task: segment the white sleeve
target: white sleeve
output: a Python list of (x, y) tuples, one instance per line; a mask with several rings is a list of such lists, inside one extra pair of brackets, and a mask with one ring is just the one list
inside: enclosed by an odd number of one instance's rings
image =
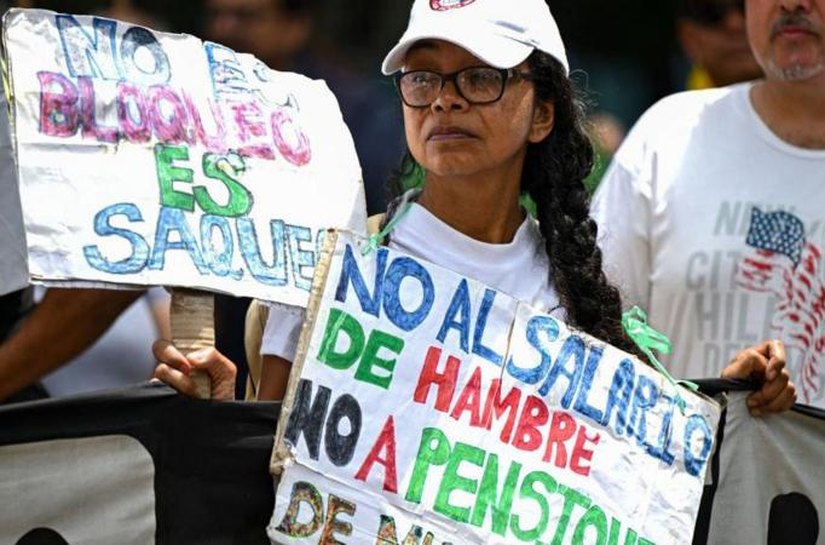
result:
[(261, 345), (261, 354), (279, 356), (291, 362), (294, 362), (299, 337), (306, 312), (304, 308), (276, 303), (271, 303)]
[(640, 165), (629, 168), (621, 163), (618, 153), (596, 191), (591, 206), (591, 214), (598, 225), (598, 243), (603, 253), (604, 267), (608, 280), (620, 289), (625, 310), (636, 304), (645, 311), (649, 311), (650, 295), (651, 258), (650, 241), (650, 192), (645, 189), (650, 187), (645, 178), (650, 169)]

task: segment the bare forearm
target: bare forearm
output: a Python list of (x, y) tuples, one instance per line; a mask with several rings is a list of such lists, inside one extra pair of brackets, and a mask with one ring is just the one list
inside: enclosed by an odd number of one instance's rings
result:
[(264, 356), (261, 373), (261, 379), (258, 391), (257, 399), (261, 401), (278, 401), (283, 400), (287, 389), (291, 367), (291, 362), (283, 358), (275, 356)]
[(48, 290), (43, 300), (15, 333), (0, 346), (0, 400), (18, 390), (35, 382), (43, 376), (68, 362), (89, 347), (106, 331), (122, 312), (144, 292), (135, 290), (67, 289), (54, 288)]

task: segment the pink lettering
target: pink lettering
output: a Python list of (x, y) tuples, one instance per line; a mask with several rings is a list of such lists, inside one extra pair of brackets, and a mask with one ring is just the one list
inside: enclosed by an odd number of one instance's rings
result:
[[(140, 89), (133, 84), (124, 82), (118, 85), (118, 117), (120, 125), (129, 142), (145, 143), (149, 141), (152, 135), (149, 117), (145, 98)], [(137, 119), (134, 118), (136, 113)]]
[(304, 166), (310, 162), (312, 154), (309, 140), (300, 128), (294, 121), (289, 113), (283, 109), (273, 111), (271, 119), (273, 135), (276, 146), (285, 159), (294, 165), (299, 166)]
[(69, 137), (77, 133), (78, 117), (77, 105), (78, 94), (74, 84), (61, 74), (46, 72), (38, 72), (38, 77), (40, 84), (40, 132), (48, 136)]
[(189, 141), (186, 124), (187, 118), (185, 106), (179, 96), (171, 89), (165, 86), (156, 85), (149, 88), (148, 94), (149, 112), (156, 137), (163, 143), (180, 143)]

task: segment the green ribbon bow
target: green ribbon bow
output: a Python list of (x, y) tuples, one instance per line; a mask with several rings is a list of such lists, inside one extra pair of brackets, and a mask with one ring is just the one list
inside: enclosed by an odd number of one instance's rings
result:
[(672, 350), (672, 343), (664, 334), (654, 329), (647, 324), (647, 314), (638, 307), (634, 307), (622, 315), (622, 325), (627, 334), (649, 359), (652, 364), (669, 382), (673, 387), (676, 393), (675, 402), (684, 415), (686, 403), (680, 394), (677, 385), (681, 385), (694, 392), (698, 390), (698, 385), (688, 381), (676, 381), (654, 355), (654, 350), (662, 354), (670, 354)]
[(382, 244), (387, 235), (393, 230), (398, 223), (406, 214), (409, 210), (412, 204), (412, 201), (405, 201), (398, 212), (392, 216), (383, 229), (377, 233), (370, 236), (367, 243), (362, 249), (362, 255), (365, 256), (372, 252), (377, 250)]

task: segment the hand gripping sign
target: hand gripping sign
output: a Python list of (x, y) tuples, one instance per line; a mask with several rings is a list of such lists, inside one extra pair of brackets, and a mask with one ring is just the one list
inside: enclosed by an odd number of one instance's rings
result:
[[(718, 404), (672, 383), (628, 354), (568, 327), (558, 320), (468, 278), (384, 247), (363, 256), (364, 239), (342, 232), (327, 239), (328, 251), (320, 267), (280, 423), (272, 470), (281, 474), (269, 535), (274, 543), (409, 543), (682, 544), (691, 539), (720, 412)], [(675, 387), (685, 404), (679, 409)]]
[[(273, 72), (255, 58), (191, 36), (168, 34), (106, 18), (14, 9), (4, 16), (4, 36), (11, 84), (13, 122), (30, 278), (38, 284), (80, 286), (182, 286), (305, 306), (324, 229), (333, 226), (364, 231), (366, 218), (360, 169), (352, 141), (335, 100), (325, 84), (296, 74)], [(186, 352), (213, 342), (211, 297), (173, 292), (172, 327), (177, 346)]]

